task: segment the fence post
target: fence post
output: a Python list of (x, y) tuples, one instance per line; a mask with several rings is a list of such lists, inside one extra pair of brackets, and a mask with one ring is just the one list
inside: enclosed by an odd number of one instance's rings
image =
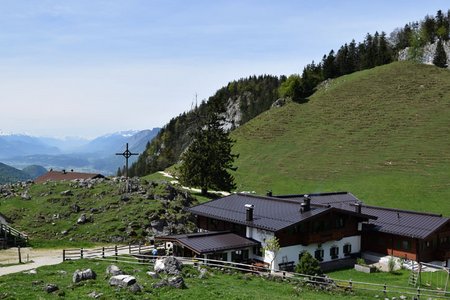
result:
[(420, 299), (420, 285), (417, 289), (417, 298)]
[(283, 279), (286, 279), (286, 273), (287, 272), (283, 271)]
[(80, 258), (83, 259), (84, 255), (84, 253), (82, 252), (84, 252), (82, 247), (81, 249), (80, 247)]
[(138, 253), (141, 254), (141, 242), (139, 242), (138, 247)]
[(352, 279), (350, 279), (349, 282), (349, 288), (351, 292), (353, 288), (352, 282)]
[(387, 293), (387, 287), (386, 283), (384, 283), (383, 290), (384, 295), (388, 294)]
[(65, 261), (66, 251), (67, 250), (63, 249), (63, 263)]
[(104, 260), (105, 256), (105, 247), (102, 247), (102, 257)]
[(116, 244), (115, 246), (115, 256), (116, 262), (118, 259), (118, 249)]
[(129, 243), (129, 254), (131, 254), (131, 243)]
[(23, 263), (22, 262), (21, 255), (21, 249), (19, 244), (18, 249), (18, 254), (19, 264)]

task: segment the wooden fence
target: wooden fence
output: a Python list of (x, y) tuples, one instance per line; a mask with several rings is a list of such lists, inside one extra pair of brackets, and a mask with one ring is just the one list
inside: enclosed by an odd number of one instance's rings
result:
[[(293, 283), (306, 284), (311, 286), (322, 287), (328, 286), (343, 291), (362, 291), (382, 297), (391, 297), (403, 295), (415, 299), (450, 299), (450, 292), (442, 290), (436, 290), (424, 288), (418, 288), (407, 286), (401, 286), (363, 282), (348, 280), (336, 279), (325, 276), (316, 276), (284, 271), (272, 271), (266, 267), (248, 264), (208, 259), (204, 258), (180, 257), (174, 257), (183, 263), (200, 267), (201, 266), (245, 272), (249, 272), (263, 276), (269, 276), (278, 277)], [(154, 256), (150, 254), (154, 246), (148, 246), (130, 245), (124, 246), (105, 247), (89, 251), (81, 249), (64, 250), (63, 255), (64, 260), (86, 258), (90, 258), (118, 263), (150, 265), (157, 259), (163, 256)]]
[(132, 255), (136, 255), (141, 254), (150, 253), (154, 247), (153, 246), (133, 245), (126, 245), (120, 246), (114, 245), (116, 246), (105, 247), (94, 249), (86, 249), (82, 248), (76, 249), (63, 249), (63, 261), (69, 260), (73, 260), (87, 258), (97, 258), (116, 257), (116, 259), (121, 255), (126, 255), (124, 254)]

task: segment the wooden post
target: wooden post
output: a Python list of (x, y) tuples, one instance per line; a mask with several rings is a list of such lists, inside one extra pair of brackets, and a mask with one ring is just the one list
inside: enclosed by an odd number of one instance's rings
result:
[(141, 254), (141, 242), (139, 242), (138, 247), (138, 253)]
[(129, 254), (131, 254), (131, 242), (129, 245)]
[(384, 283), (383, 290), (384, 295), (386, 295), (387, 291), (387, 287), (386, 283)]
[(84, 255), (84, 253), (82, 252), (84, 252), (82, 247), (81, 249), (80, 247), (80, 258), (83, 259)]
[(65, 261), (66, 251), (67, 250), (63, 249), (63, 263)]
[(349, 288), (351, 292), (353, 287), (352, 283), (352, 279), (350, 279), (349, 282)]
[(118, 259), (118, 249), (116, 244), (115, 246), (115, 256), (116, 262)]
[(18, 247), (18, 254), (19, 264), (23, 263), (22, 262), (21, 255), (21, 249), (19, 245)]
[(102, 247), (102, 257), (104, 260), (105, 256), (105, 247)]

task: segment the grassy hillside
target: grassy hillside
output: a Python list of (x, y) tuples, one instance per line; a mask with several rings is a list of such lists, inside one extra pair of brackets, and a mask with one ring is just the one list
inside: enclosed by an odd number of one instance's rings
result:
[(3, 184), (13, 182), (22, 181), (27, 180), (31, 178), (28, 174), (22, 171), (2, 163), (0, 163), (0, 184)]
[(237, 141), (233, 151), (240, 154), (237, 164), (239, 168), (236, 175), (239, 190), (255, 190), (258, 194), (270, 189), (276, 194), (324, 192), (345, 190), (353, 193), (366, 203), (386, 206), (429, 211), (450, 215), (450, 72), (436, 67), (406, 62), (399, 62), (341, 77), (324, 85), (304, 104), (290, 103), (283, 107), (269, 110), (236, 130), (232, 135)]
[[(32, 246), (51, 246), (74, 245), (78, 247), (95, 243), (123, 243), (143, 241), (148, 241), (153, 235), (170, 232), (174, 233), (192, 230), (194, 225), (191, 221), (191, 215), (184, 211), (184, 207), (196, 204), (196, 200), (188, 193), (164, 182), (142, 180), (132, 180), (131, 187), (133, 191), (127, 195), (123, 192), (125, 183), (112, 180), (95, 180), (88, 182), (52, 182), (41, 184), (18, 184), (11, 187), (0, 186), (0, 212), (10, 220), (13, 227), (28, 234), (31, 240)], [(83, 214), (86, 218), (86, 222), (77, 222)]]

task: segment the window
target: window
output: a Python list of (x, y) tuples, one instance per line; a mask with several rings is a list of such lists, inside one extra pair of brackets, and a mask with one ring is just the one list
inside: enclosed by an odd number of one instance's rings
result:
[(343, 247), (343, 252), (345, 256), (349, 256), (351, 253), (351, 248), (352, 248), (351, 246), (353, 245), (349, 244), (345, 244)]
[(335, 221), (335, 228), (339, 229), (344, 227), (345, 225), (344, 218), (342, 217), (338, 217)]
[(316, 251), (315, 249), (314, 255), (315, 259), (321, 262), (322, 261), (323, 261), (324, 254), (324, 250), (322, 249), (317, 249)]
[(332, 259), (334, 259), (338, 258), (339, 254), (339, 247), (335, 246), (334, 246), (330, 248), (330, 255)]
[(263, 249), (259, 244), (258, 246), (254, 246), (253, 249), (253, 253), (254, 255), (262, 257), (263, 255)]

